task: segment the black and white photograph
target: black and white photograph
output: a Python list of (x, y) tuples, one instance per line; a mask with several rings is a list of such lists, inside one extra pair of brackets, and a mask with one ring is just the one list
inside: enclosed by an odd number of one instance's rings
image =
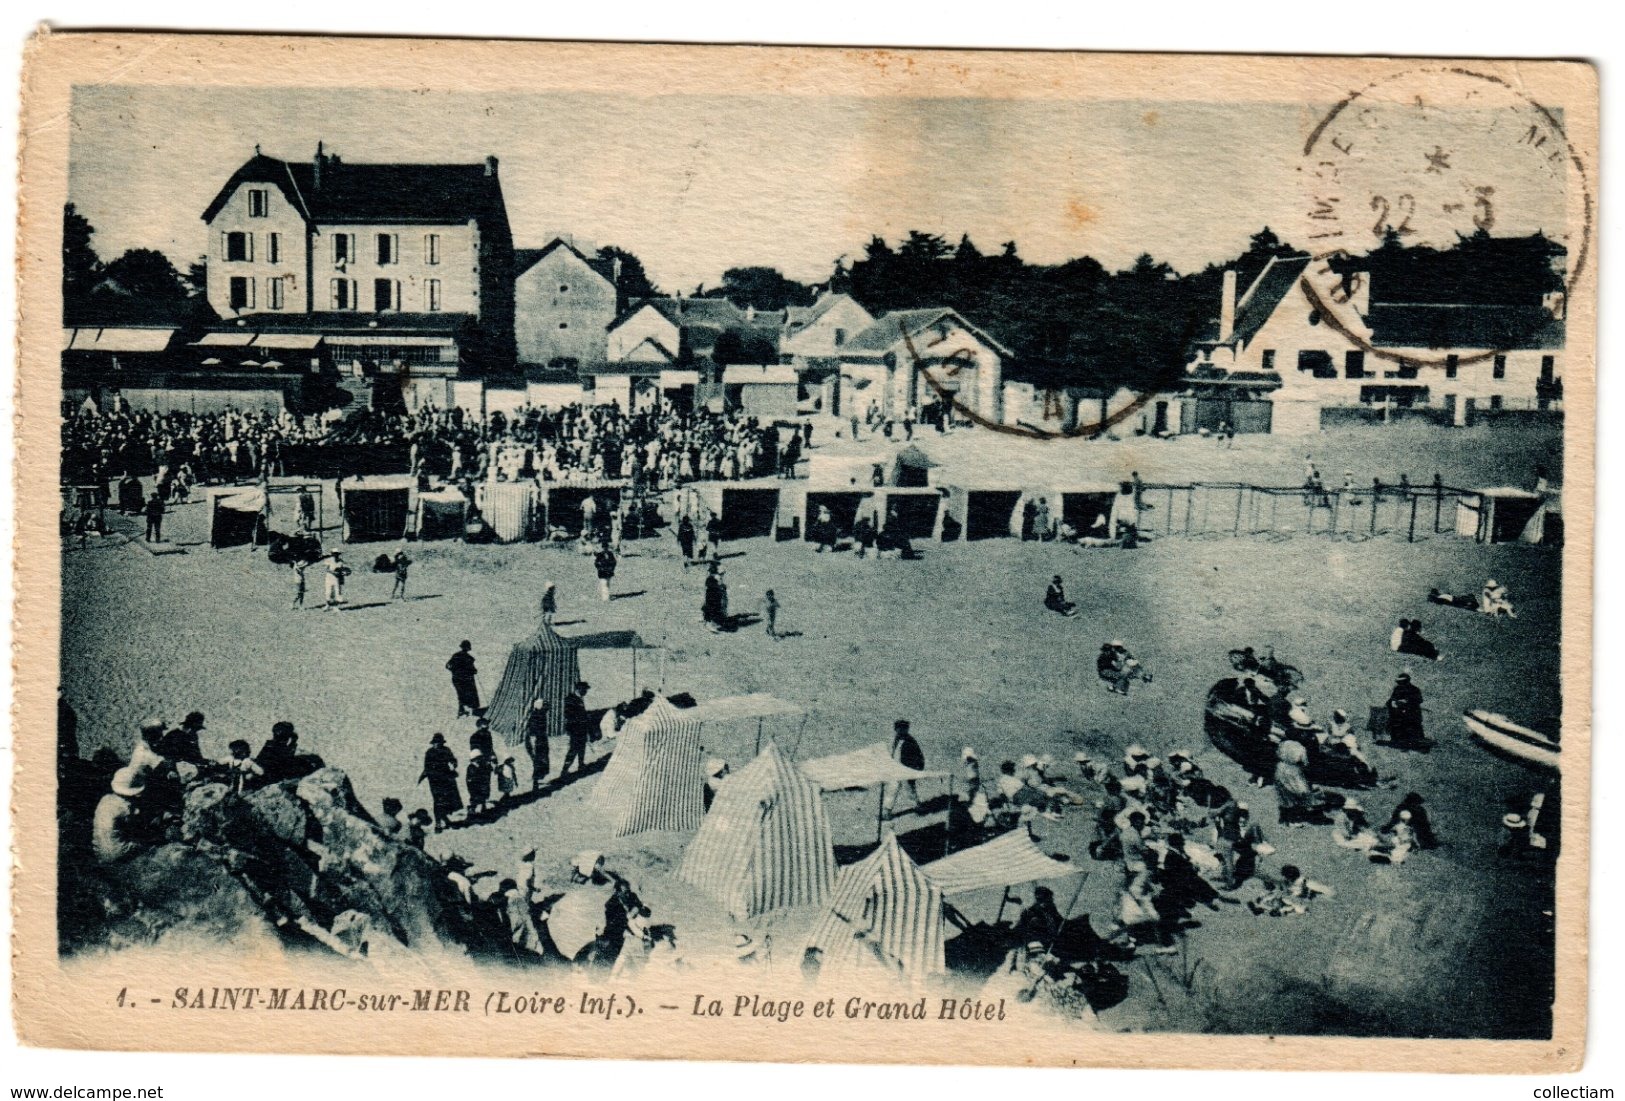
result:
[[(1570, 1070), (1584, 1051), (1586, 927), (1598, 85), (1586, 64), (194, 38), (106, 34), (45, 43), (38, 58), (62, 132), (26, 156), (23, 449), (37, 609), (17, 622), (40, 734), (17, 824), (33, 941), (16, 983), (20, 1033), (54, 1046), (403, 1052), (725, 1057), (748, 1034), (754, 1059), (1122, 1063), (1121, 1046), (1195, 1034), (1233, 1064), (1269, 1066), (1260, 1038), (1438, 1042), (1463, 1063)], [(71, 1019), (36, 994), (57, 981), (83, 992)], [(437, 55), (425, 86), (381, 68)], [(56, 691), (54, 769), (43, 701)]]

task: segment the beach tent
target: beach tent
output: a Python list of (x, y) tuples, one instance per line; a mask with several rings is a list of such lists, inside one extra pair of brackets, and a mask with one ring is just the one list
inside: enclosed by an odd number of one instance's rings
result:
[(940, 466), (916, 445), (911, 444), (898, 452), (893, 461), (889, 483), (894, 486), (920, 488), (927, 487), (930, 483), (930, 470)]
[(724, 780), (679, 869), (679, 878), (723, 901), (733, 919), (742, 920), (773, 911), (820, 903), (827, 897), (836, 877), (832, 835), (819, 787), (799, 773), (771, 740), (751, 763)]
[(232, 487), (210, 492), (210, 545), (216, 548), (245, 545), (254, 541), (266, 509), (267, 496), (262, 489)]
[(760, 753), (762, 745), (765, 721), (770, 718), (798, 715), (805, 719), (805, 710), (798, 706), (765, 693), (754, 693), (741, 696), (725, 697), (703, 703), (685, 713), (688, 718), (704, 726), (709, 724), (714, 728), (730, 723), (754, 721), (755, 743), (751, 753)]
[(527, 480), (510, 482), (487, 482), (477, 487), (478, 503), (483, 517), (498, 541), (511, 542), (537, 539), (546, 532), (546, 491), (538, 487), (535, 482)]
[(417, 539), (422, 540), (461, 538), (465, 533), (466, 516), (468, 501), (458, 489), (448, 487), (437, 491), (419, 493), (417, 508)]
[(802, 762), (799, 766), (805, 775), (825, 791), (849, 791), (879, 788), (880, 794), (877, 816), (877, 835), (882, 832), (886, 811), (885, 785), (926, 779), (947, 780), (950, 776), (946, 772), (911, 769), (895, 760), (886, 743), (876, 743), (855, 750)]
[(912, 980), (945, 972), (943, 892), (903, 851), (894, 834), (888, 834), (873, 854), (841, 871), (829, 909), (815, 925), (807, 945), (823, 952), (822, 976), (854, 971), (888, 972)]
[(510, 745), (521, 744), (533, 701), (540, 695), (549, 705), (548, 736), (556, 737), (565, 735), (563, 707), (565, 699), (580, 678), (577, 647), (572, 641), (561, 638), (550, 626), (542, 625), (535, 634), (512, 648), (502, 678), (488, 703), (486, 715), (493, 730)]
[(990, 887), (1006, 888), (1017, 884), (1078, 874), (1083, 870), (1068, 860), (1047, 855), (1037, 846), (1026, 828), (1018, 827), (988, 842), (956, 853), (923, 866), (921, 870), (933, 880), (945, 895), (963, 893)]
[(875, 515), (877, 519), (877, 528), (910, 539), (932, 539), (937, 531), (939, 507), (943, 501), (943, 494), (935, 488), (902, 488), (894, 486), (876, 490)]
[(804, 499), (805, 520), (801, 523), (805, 541), (815, 541), (816, 517), (821, 506), (829, 509), (838, 537), (850, 538), (860, 511), (866, 507), (872, 509), (872, 505), (865, 505), (866, 499), (873, 497), (873, 488), (865, 490), (836, 490), (808, 489)]
[(1081, 538), (1106, 532), (1110, 538), (1110, 520), (1114, 501), (1120, 491), (1119, 484), (1077, 484), (1031, 488), (1022, 494), (1010, 516), (1010, 533), (1018, 537), (1023, 536), (1024, 514), (1028, 501), (1044, 500), (1048, 507), (1051, 524), (1058, 528), (1062, 522), (1068, 523)]
[(721, 489), (719, 517), (723, 539), (732, 540), (776, 535), (779, 510), (779, 487), (775, 484), (763, 482), (728, 487)]
[(972, 486), (954, 487), (953, 495), (957, 498), (962, 495), (962, 518), (964, 537), (967, 541), (1020, 535), (1022, 493), (1020, 489), (1006, 486)]
[(700, 726), (665, 698), (657, 698), (645, 711), (627, 723), (616, 739), (615, 750), (593, 794), (594, 801), (613, 818), (613, 836), (620, 837), (652, 830), (692, 830), (699, 826), (704, 813), (704, 774), (700, 742)]
[(607, 517), (607, 511), (619, 508), (624, 488), (629, 484), (626, 479), (581, 478), (562, 482), (549, 483), (546, 491), (548, 526), (555, 528), (563, 528), (573, 535), (579, 534), (583, 523), (583, 505), (588, 497), (594, 498), (599, 523)]
[(1507, 542), (1540, 543), (1545, 542), (1546, 500), (1542, 495), (1509, 487), (1500, 487), (1478, 490), (1476, 496), (1463, 496), (1457, 502), (1457, 534), (1480, 542), (1499, 543)]
[(339, 490), (344, 542), (399, 541), (405, 538), (414, 481), (407, 475), (365, 477), (341, 483)]
[(799, 767), (806, 776), (826, 791), (867, 789), (885, 784), (930, 779), (946, 779), (946, 772), (911, 769), (894, 760), (886, 744), (878, 742), (855, 750), (802, 762)]

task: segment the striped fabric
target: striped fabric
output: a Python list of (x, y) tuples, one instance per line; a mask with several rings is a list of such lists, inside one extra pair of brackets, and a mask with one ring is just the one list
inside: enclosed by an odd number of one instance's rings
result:
[(1017, 828), (981, 845), (961, 851), (923, 866), (920, 870), (933, 880), (944, 894), (956, 894), (994, 886), (1002, 887), (1039, 880), (1058, 878), (1079, 873), (1083, 870), (1070, 861), (1046, 855), (1034, 842), (1025, 827)]
[(700, 726), (662, 697), (624, 727), (617, 738), (614, 752), (592, 796), (613, 818), (613, 836), (626, 836), (652, 830), (692, 830), (699, 826), (704, 812), (703, 799), (704, 778), (701, 755)]
[(874, 854), (841, 871), (830, 908), (815, 926), (807, 946), (823, 950), (822, 974), (884, 970), (911, 980), (945, 972), (942, 890), (901, 850), (895, 835), (889, 833)]
[(768, 912), (819, 903), (827, 897), (836, 875), (832, 836), (819, 787), (803, 777), (770, 740), (757, 758), (723, 782), (681, 865), (678, 877), (723, 901), (733, 919), (742, 920)]
[(826, 791), (862, 789), (890, 783), (947, 778), (945, 772), (913, 770), (896, 761), (885, 743), (875, 743), (852, 751), (802, 762), (799, 767), (806, 776)]
[(566, 697), (580, 678), (576, 647), (543, 624), (531, 638), (513, 647), (501, 680), (487, 704), (486, 714), (493, 730), (510, 745), (521, 744), (533, 700), (540, 696), (549, 704), (548, 737), (561, 737), (565, 734), (563, 706)]

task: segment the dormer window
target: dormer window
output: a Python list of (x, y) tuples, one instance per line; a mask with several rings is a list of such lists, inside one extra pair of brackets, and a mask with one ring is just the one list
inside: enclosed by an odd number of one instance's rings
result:
[(268, 191), (264, 189), (249, 189), (248, 195), (249, 216), (254, 217), (268, 217)]

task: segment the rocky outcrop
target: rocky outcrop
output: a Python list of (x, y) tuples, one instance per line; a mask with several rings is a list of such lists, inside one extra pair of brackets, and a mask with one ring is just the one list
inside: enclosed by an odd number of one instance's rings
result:
[(64, 948), (79, 950), (202, 939), (215, 942), (275, 940), (356, 957), (402, 948), (461, 951), (467, 922), (439, 864), (419, 850), (386, 837), (358, 801), (344, 772), (328, 768), (240, 796), (217, 782), (188, 788), (179, 817), (150, 848), (119, 864), (98, 864), (86, 855), (63, 861), (62, 905), (69, 909)]

